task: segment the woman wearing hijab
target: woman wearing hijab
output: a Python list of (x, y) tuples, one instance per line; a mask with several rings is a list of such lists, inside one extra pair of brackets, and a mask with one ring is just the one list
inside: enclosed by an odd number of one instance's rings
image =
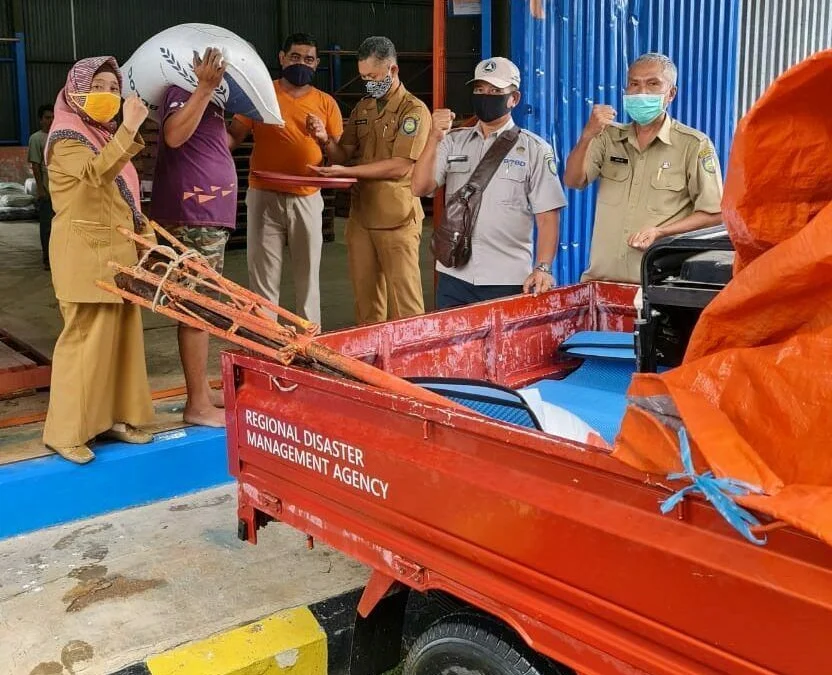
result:
[(100, 436), (131, 443), (149, 443), (153, 435), (135, 428), (153, 421), (153, 408), (147, 376), (140, 308), (95, 286), (97, 279), (113, 283), (113, 273), (106, 264), (112, 260), (128, 267), (137, 263), (136, 245), (116, 231), (119, 226), (133, 227), (138, 233), (146, 229), (146, 221), (140, 212), (139, 179), (130, 159), (145, 147), (137, 131), (149, 112), (136, 95), (125, 100), (121, 127), (113, 121), (121, 105), (121, 75), (114, 57), (96, 57), (81, 60), (73, 66), (55, 103), (55, 119), (45, 148), (55, 215), (50, 248), (53, 284), (65, 325), (54, 350), (49, 408), (44, 430), (44, 444), (65, 458), (81, 465), (95, 458), (88, 442)]

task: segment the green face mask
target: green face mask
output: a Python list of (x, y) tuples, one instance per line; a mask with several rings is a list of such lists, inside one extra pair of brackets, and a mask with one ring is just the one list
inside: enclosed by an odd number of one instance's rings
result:
[(660, 94), (636, 94), (634, 95), (624, 95), (624, 110), (634, 122), (640, 125), (646, 125), (657, 119), (665, 110), (664, 99), (664, 95)]

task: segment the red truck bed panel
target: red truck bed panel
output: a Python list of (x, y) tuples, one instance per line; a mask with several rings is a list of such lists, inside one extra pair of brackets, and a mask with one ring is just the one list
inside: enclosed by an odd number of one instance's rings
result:
[[(661, 516), (657, 504), (670, 492), (598, 450), (464, 412), (441, 409), (352, 382), (236, 354), (223, 355), (226, 391), (234, 390), (228, 433), (231, 470), (240, 482), (240, 514), (253, 538), (259, 511), (305, 531), (391, 578), (420, 590), (442, 589), (506, 620), (538, 651), (586, 673), (832, 673), (832, 655), (825, 645), (832, 625), (832, 549), (810, 537), (788, 529), (771, 532), (766, 547), (755, 547), (738, 536), (715, 511), (697, 499), (688, 499), (675, 515)], [(567, 371), (572, 365), (555, 354), (556, 345), (577, 330), (632, 328), (632, 287), (593, 284), (563, 289), (539, 298), (512, 299), (323, 336), (325, 343), (404, 376), (429, 375), (476, 377), (514, 386)]]

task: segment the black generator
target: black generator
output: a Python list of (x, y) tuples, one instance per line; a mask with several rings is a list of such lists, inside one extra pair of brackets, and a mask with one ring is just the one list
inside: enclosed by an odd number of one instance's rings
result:
[(724, 226), (720, 225), (690, 233), (668, 237), (655, 242), (645, 253), (642, 263), (641, 277), (643, 306), (636, 323), (635, 334), (637, 368), (639, 372), (656, 372), (659, 367), (674, 367), (680, 365), (695, 325), (703, 310), (733, 277), (734, 249)]

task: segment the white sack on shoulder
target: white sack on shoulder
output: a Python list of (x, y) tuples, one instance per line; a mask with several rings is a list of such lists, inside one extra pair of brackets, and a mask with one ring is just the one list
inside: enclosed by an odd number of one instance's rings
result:
[(222, 82), (214, 93), (213, 102), (232, 114), (239, 114), (270, 124), (284, 125), (269, 71), (253, 47), (235, 33), (223, 28), (207, 24), (190, 23), (178, 25), (160, 32), (143, 43), (122, 67), (124, 83), (123, 93), (125, 97), (135, 92), (145, 101), (150, 111), (149, 117), (158, 123), (161, 119), (160, 108), (166, 89), (173, 84), (192, 93), (196, 89), (197, 80), (193, 70), (193, 56), (194, 50), (201, 56), (209, 46), (221, 49), (227, 68)]

